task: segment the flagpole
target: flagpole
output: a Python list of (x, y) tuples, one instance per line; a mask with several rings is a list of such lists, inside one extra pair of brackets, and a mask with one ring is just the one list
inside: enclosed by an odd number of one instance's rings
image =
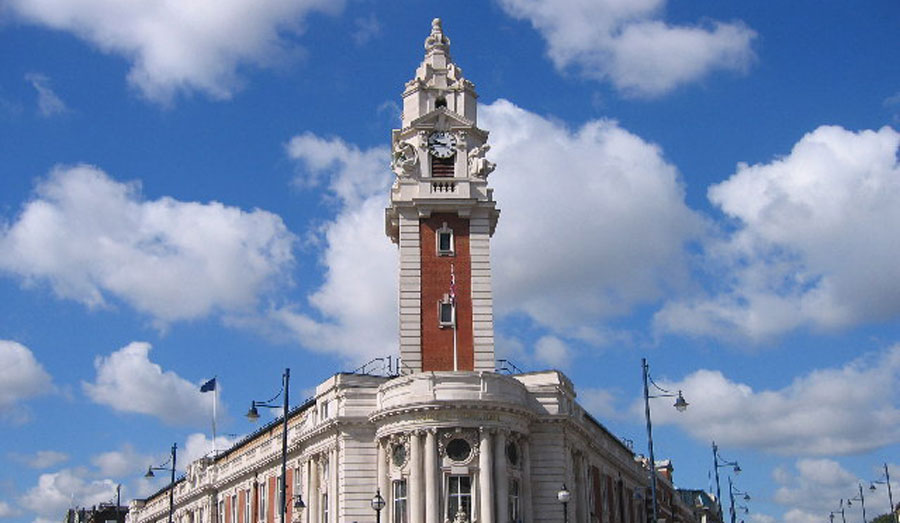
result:
[(454, 371), (459, 371), (458, 360), (457, 331), (456, 291), (456, 286), (454, 268), (451, 262), (451, 302), (453, 318), (452, 317), (453, 323), (452, 327), (453, 333), (453, 355)]
[(213, 445), (213, 451), (214, 459), (217, 455), (217, 436), (216, 431), (217, 409), (218, 385), (214, 390), (213, 415), (212, 425)]

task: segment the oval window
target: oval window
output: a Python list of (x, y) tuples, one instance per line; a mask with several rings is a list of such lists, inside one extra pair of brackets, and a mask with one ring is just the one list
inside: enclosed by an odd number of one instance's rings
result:
[(451, 460), (459, 462), (465, 461), (471, 455), (471, 446), (466, 440), (459, 438), (450, 441), (446, 448), (447, 455)]
[(406, 459), (406, 449), (404, 444), (398, 444), (393, 447), (392, 452), (392, 461), (395, 466), (400, 467), (405, 463)]

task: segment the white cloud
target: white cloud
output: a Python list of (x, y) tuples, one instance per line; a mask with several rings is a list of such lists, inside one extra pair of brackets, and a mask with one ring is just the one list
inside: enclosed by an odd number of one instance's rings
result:
[[(731, 381), (718, 371), (698, 370), (679, 382), (659, 383), (668, 390), (683, 390), (690, 407), (681, 414), (670, 408), (656, 407), (653, 415), (655, 424), (676, 424), (700, 441), (716, 441), (724, 446), (751, 448), (779, 454), (809, 456), (860, 453), (900, 442), (900, 406), (895, 395), (885, 394), (886, 390), (893, 390), (900, 379), (900, 344), (879, 353), (868, 354), (839, 368), (817, 370), (796, 378), (784, 389), (755, 391), (748, 385)], [(641, 411), (642, 407), (635, 404), (632, 412)]]
[(292, 246), (295, 239), (278, 216), (259, 209), (247, 212), (217, 203), (182, 202), (166, 197), (149, 202), (142, 199), (138, 182), (120, 183), (93, 166), (57, 167), (38, 185), (35, 198), (27, 203), (14, 223), (0, 226), (0, 268), (23, 278), (26, 284), (47, 282), (58, 296), (93, 306), (104, 306), (112, 296), (153, 317), (159, 327), (173, 321), (198, 318), (218, 311), (242, 311), (254, 306), (262, 293), (291, 283), (287, 271), (293, 264)]
[(115, 0), (10, 0), (6, 5), (25, 21), (74, 34), (104, 52), (119, 55), (132, 63), (127, 80), (148, 99), (166, 103), (178, 94), (199, 91), (217, 99), (228, 99), (240, 85), (238, 70), (245, 66), (266, 66), (283, 59), (297, 49), (291, 38), (303, 32), (306, 19), (315, 12), (336, 13), (343, 9), (343, 0), (202, 0), (187, 2), (159, 2), (155, 0), (138, 0), (126, 2)]
[(142, 454), (137, 452), (132, 445), (127, 444), (122, 446), (120, 450), (105, 452), (91, 457), (91, 463), (98, 468), (100, 475), (110, 477), (117, 478), (144, 473), (148, 464), (152, 464), (155, 459), (151, 456)]
[(58, 114), (64, 113), (68, 110), (65, 104), (51, 88), (49, 78), (45, 75), (38, 73), (27, 73), (24, 78), (34, 87), (38, 95), (38, 110), (41, 115), (45, 117), (49, 117)]
[(11, 416), (16, 420), (16, 415), (13, 410), (22, 408), (17, 403), (32, 397), (50, 392), (54, 390), (50, 377), (28, 348), (16, 342), (8, 340), (0, 340), (0, 412), (4, 417)]
[(774, 496), (775, 502), (790, 509), (783, 516), (784, 523), (817, 523), (822, 521), (822, 515), (837, 509), (838, 500), (842, 498), (846, 499), (856, 493), (859, 479), (835, 461), (828, 459), (800, 459), (794, 464), (795, 472), (781, 468), (777, 469), (773, 476), (778, 486)]
[(240, 438), (231, 438), (224, 436), (217, 436), (214, 445), (213, 440), (202, 433), (193, 433), (188, 436), (184, 447), (179, 453), (178, 461), (183, 464), (182, 469), (185, 469), (187, 465), (205, 456), (210, 455), (215, 451), (221, 451), (226, 450), (233, 446)]
[(56, 521), (70, 506), (90, 506), (114, 500), (116, 495), (116, 483), (109, 479), (97, 480), (86, 479), (88, 472), (82, 469), (63, 469), (57, 472), (41, 474), (36, 485), (27, 491), (19, 500), (20, 504), (40, 516), (51, 518)]
[(523, 312), (539, 323), (560, 330), (579, 330), (578, 338), (609, 338), (609, 332), (584, 333), (583, 326), (629, 312), (634, 306), (655, 302), (687, 279), (685, 245), (699, 236), (704, 226), (700, 217), (684, 204), (684, 191), (676, 169), (664, 160), (661, 150), (608, 120), (590, 121), (574, 131), (501, 100), (480, 109), (482, 123), (493, 135), (491, 156), (498, 166), (491, 178), (502, 214), (492, 246), (493, 272), (497, 314)]
[(656, 327), (669, 331), (726, 338), (743, 337), (760, 343), (796, 328), (838, 329), (866, 322), (889, 320), (900, 316), (900, 247), (892, 224), (900, 223), (900, 133), (890, 128), (852, 132), (839, 127), (823, 126), (801, 138), (788, 156), (757, 165), (740, 164), (730, 179), (709, 188), (709, 199), (736, 222), (736, 230), (722, 241), (710, 242), (704, 260), (722, 286), (711, 290), (712, 296), (670, 302), (657, 314)]
[(51, 467), (66, 461), (69, 459), (68, 454), (62, 452), (50, 450), (42, 450), (30, 455), (10, 454), (11, 458), (31, 468), (42, 469)]
[(563, 369), (568, 368), (572, 359), (572, 355), (571, 350), (567, 344), (559, 338), (554, 336), (543, 336), (535, 342), (534, 357), (538, 362), (549, 366), (552, 368)]
[(294, 183), (303, 187), (327, 182), (328, 190), (336, 198), (337, 216), (319, 229), (326, 246), (320, 262), (326, 267), (325, 282), (308, 299), (317, 313), (317, 317), (298, 311), (298, 307), (285, 307), (272, 310), (269, 316), (309, 348), (336, 352), (355, 359), (396, 352), (397, 334), (397, 251), (384, 233), (384, 212), (393, 175), (389, 171), (389, 154), (387, 148), (379, 147), (363, 151), (338, 139), (325, 139), (307, 133), (291, 140), (287, 147), (288, 155), (300, 164), (300, 173)]
[(97, 357), (94, 363), (97, 373), (95, 383), (81, 382), (85, 393), (96, 403), (106, 405), (120, 412), (135, 412), (154, 416), (168, 423), (201, 426), (211, 423), (211, 409), (212, 395), (199, 392), (199, 385), (183, 379), (172, 371), (163, 371), (161, 367), (149, 360), (150, 343), (133, 342), (106, 357)]
[(18, 515), (18, 511), (17, 511), (10, 505), (4, 501), (0, 501), (0, 518), (6, 518), (13, 517)]
[(618, 89), (627, 94), (644, 97), (659, 96), (681, 85), (699, 80), (715, 70), (745, 71), (755, 58), (751, 46), (756, 33), (740, 22), (730, 23), (715, 21), (689, 26), (669, 24), (660, 19), (666, 0), (607, 0), (586, 2), (581, 0), (501, 0), (500, 4), (507, 13), (515, 18), (528, 20), (547, 42), (549, 55), (558, 69), (575, 67), (586, 76), (611, 82)]
[(352, 35), (354, 41), (357, 45), (361, 46), (378, 37), (382, 34), (382, 25), (373, 13), (366, 17), (359, 17), (354, 20), (355, 31)]

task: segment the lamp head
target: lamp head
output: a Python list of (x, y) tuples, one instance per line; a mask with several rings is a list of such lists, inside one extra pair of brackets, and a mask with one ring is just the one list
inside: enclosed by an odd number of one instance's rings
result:
[(678, 412), (684, 412), (687, 408), (689, 404), (684, 398), (681, 391), (679, 390), (674, 406)]
[(258, 411), (256, 407), (255, 401), (253, 401), (250, 408), (246, 414), (247, 419), (252, 422), (256, 422), (260, 417)]
[(371, 499), (371, 506), (376, 512), (380, 512), (384, 508), (385, 504), (385, 500), (380, 493), (380, 489), (378, 489), (375, 496)]
[(152, 466), (149, 466), (148, 469), (147, 473), (143, 476), (146, 478), (151, 478), (155, 477), (155, 475), (153, 471)]
[(733, 471), (735, 475), (739, 475), (742, 470), (739, 464), (737, 463), (736, 462), (733, 468)]
[(873, 483), (871, 483), (869, 489), (870, 491), (874, 491), (877, 490), (876, 486), (873, 481)]
[(743, 496), (744, 501), (749, 501), (751, 500), (751, 496), (750, 498), (749, 494), (744, 494), (744, 498)]
[(564, 504), (568, 503), (572, 494), (566, 488), (564, 483), (561, 490), (557, 492), (558, 501)]
[(293, 507), (300, 510), (304, 509), (306, 507), (304, 501), (303, 503), (302, 497), (299, 493), (298, 495), (294, 496), (294, 502)]

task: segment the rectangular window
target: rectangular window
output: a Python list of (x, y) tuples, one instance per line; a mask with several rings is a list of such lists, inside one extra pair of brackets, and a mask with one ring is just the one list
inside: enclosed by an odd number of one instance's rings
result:
[(293, 481), (292, 496), (295, 501), (299, 495), (300, 497), (302, 492), (301, 475), (301, 471), (300, 467), (295, 467), (293, 473)]
[(407, 506), (407, 484), (406, 480), (397, 480), (393, 482), (393, 523), (408, 523)]
[(275, 502), (273, 507), (274, 515), (280, 515), (281, 507), (283, 502), (282, 495), (282, 478), (280, 475), (276, 477), (275, 484), (276, 491), (274, 496), (275, 498)]
[(205, 523), (204, 516), (203, 508), (200, 508), (199, 511), (199, 523)]
[(328, 494), (324, 493), (322, 496), (322, 523), (329, 523), (329, 513), (328, 498)]
[(514, 522), (518, 522), (520, 518), (519, 513), (519, 481), (515, 478), (510, 478), (508, 489), (508, 510), (510, 521)]
[(454, 237), (453, 230), (448, 226), (446, 222), (443, 222), (441, 227), (435, 230), (437, 256), (454, 256)]
[(217, 518), (219, 522), (220, 523), (225, 523), (224, 518), (225, 520), (225, 504), (224, 500), (218, 502), (218, 511)]
[(457, 512), (462, 511), (465, 515), (467, 521), (471, 519), (471, 478), (468, 476), (458, 476), (454, 475), (448, 477), (448, 498), (446, 506), (448, 507), (447, 519), (453, 521)]
[(230, 503), (230, 519), (231, 523), (237, 523), (237, 512), (238, 508), (237, 505), (237, 496), (232, 493)]
[(449, 298), (449, 296), (445, 296), (438, 304), (439, 310), (439, 327), (452, 327), (455, 323), (455, 308), (453, 303)]
[(266, 490), (266, 484), (264, 480), (263, 482), (259, 483), (258, 490), (259, 522), (266, 522), (267, 507)]
[(251, 490), (247, 489), (244, 494), (244, 523), (251, 523)]

